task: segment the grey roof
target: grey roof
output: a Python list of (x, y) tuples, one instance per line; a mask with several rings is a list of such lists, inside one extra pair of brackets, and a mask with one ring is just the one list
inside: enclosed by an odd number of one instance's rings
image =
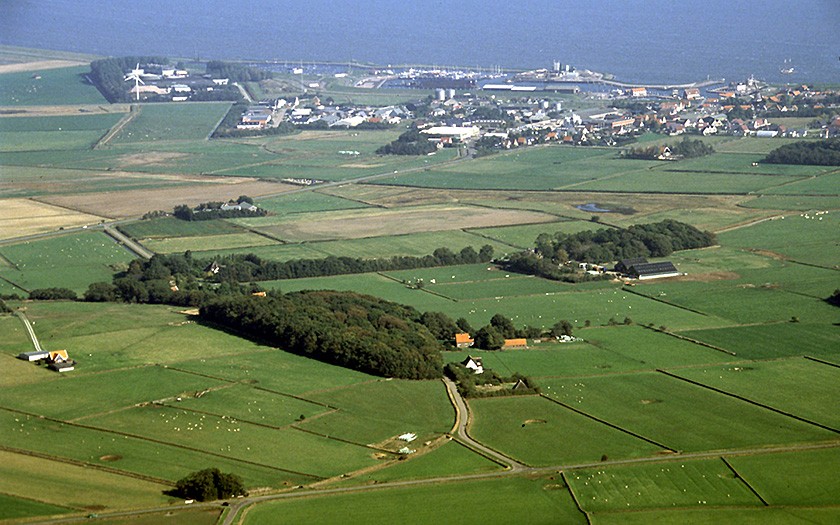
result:
[(628, 274), (639, 276), (646, 276), (673, 273), (678, 273), (678, 271), (671, 261), (664, 261), (663, 262), (641, 263), (632, 265), (628, 270)]

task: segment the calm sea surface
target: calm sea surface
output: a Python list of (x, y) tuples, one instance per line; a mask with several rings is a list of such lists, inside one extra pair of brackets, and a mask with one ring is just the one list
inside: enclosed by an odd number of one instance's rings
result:
[[(283, 0), (168, 0), (0, 0), (0, 44), (110, 55), (147, 54), (184, 57), (346, 61), (352, 59), (383, 64), (411, 63), (491, 67), (551, 67), (553, 60), (615, 75), (622, 80), (645, 82), (684, 82), (710, 78), (742, 79), (751, 74), (768, 81), (801, 82), (840, 82), (840, 0), (706, 0), (702, 2), (666, 0), (610, 0), (579, 2), (555, 0), (494, 1), (490, 0), (310, 0), (290, 2)], [(781, 75), (779, 71), (787, 62), (795, 67), (794, 75)]]

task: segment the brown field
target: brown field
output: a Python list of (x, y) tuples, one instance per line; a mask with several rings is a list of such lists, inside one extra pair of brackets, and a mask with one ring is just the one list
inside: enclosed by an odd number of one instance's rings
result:
[(9, 73), (32, 71), (51, 69), (63, 68), (83, 65), (87, 65), (87, 62), (83, 62), (67, 60), (42, 60), (38, 61), (6, 64), (0, 65), (0, 74)]
[(111, 113), (127, 113), (129, 110), (129, 104), (106, 104), (100, 105), (84, 104), (82, 105), (55, 105), (33, 106), (0, 106), (0, 117), (34, 117), (57, 116), (70, 116), (87, 115)]
[[(185, 204), (193, 206), (203, 202), (234, 199), (241, 195), (256, 197), (299, 189), (292, 185), (260, 181), (254, 179), (187, 176), (160, 176), (164, 180), (198, 183), (155, 189), (143, 189), (122, 191), (45, 196), (39, 200), (83, 212), (95, 213), (110, 218), (127, 218), (140, 216), (150, 211), (161, 210), (171, 211), (176, 205)], [(156, 176), (143, 174), (147, 178)]]
[(384, 207), (421, 205), (441, 203), (471, 203), (502, 208), (541, 210), (572, 217), (588, 218), (593, 214), (576, 209), (575, 205), (593, 202), (620, 207), (633, 208), (637, 213), (630, 215), (606, 214), (601, 217), (612, 222), (630, 221), (638, 223), (638, 217), (663, 211), (692, 209), (701, 210), (725, 210), (737, 215), (750, 212), (737, 207), (740, 202), (748, 199), (742, 196), (711, 195), (707, 196), (693, 195), (613, 194), (574, 192), (517, 191), (505, 190), (462, 190), (409, 188), (397, 186), (371, 185), (347, 185), (323, 190), (323, 192)]
[(27, 199), (18, 199), (14, 198), (0, 200), (0, 239), (5, 239), (58, 230), (61, 227), (75, 227), (99, 223), (102, 217), (96, 215), (83, 213)]
[(346, 239), (475, 228), (556, 221), (556, 217), (544, 213), (518, 210), (505, 210), (491, 209), (468, 206), (433, 206), (427, 207), (406, 208), (395, 210), (356, 210), (321, 214), (315, 217), (305, 217), (258, 229), (270, 232), (289, 240), (309, 240)]

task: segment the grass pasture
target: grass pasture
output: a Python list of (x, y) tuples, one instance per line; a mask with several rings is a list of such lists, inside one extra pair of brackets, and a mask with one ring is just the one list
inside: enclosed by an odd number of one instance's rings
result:
[(99, 428), (133, 435), (198, 451), (207, 451), (233, 460), (244, 461), (253, 461), (260, 465), (320, 477), (329, 477), (372, 465), (376, 460), (372, 458), (370, 449), (302, 432), (294, 429), (270, 428), (249, 423), (234, 417), (223, 417), (160, 406), (148, 405), (85, 419), (86, 424)]
[(90, 71), (87, 65), (37, 71), (25, 71), (0, 74), (0, 105), (7, 106), (64, 105), (71, 104), (105, 104), (106, 101), (95, 87), (85, 81), (84, 75)]
[[(825, 401), (833, 397), (840, 379), (840, 369), (820, 363), (800, 358), (792, 358), (783, 360), (763, 361), (722, 366), (708, 366), (682, 369), (671, 372), (675, 375), (780, 410), (835, 429), (840, 433), (840, 415)], [(807, 376), (807, 381), (801, 381)]]
[(592, 518), (593, 525), (646, 525), (652, 523), (677, 525), (687, 523), (698, 525), (717, 525), (721, 523), (751, 523), (765, 525), (789, 525), (793, 523), (831, 525), (840, 521), (840, 510), (829, 507), (750, 507), (741, 507), (706, 509), (700, 508), (678, 509), (661, 509), (633, 512), (607, 512), (599, 513)]
[(226, 472), (236, 472), (243, 477), (248, 487), (279, 487), (312, 481), (311, 477), (288, 473), (269, 467), (245, 463), (223, 455), (214, 454), (212, 450), (195, 450), (147, 440), (140, 437), (76, 426), (31, 416), (0, 410), (0, 420), (3, 424), (0, 430), (4, 445), (26, 451), (40, 452), (49, 451), (50, 455), (146, 476), (150, 476), (173, 483), (188, 473), (214, 465)]
[(565, 221), (543, 223), (539, 224), (476, 229), (468, 232), (524, 249), (533, 247), (538, 236), (544, 233), (553, 234), (558, 232), (573, 233), (600, 228), (604, 227), (590, 222), (563, 220)]
[(15, 265), (15, 269), (0, 268), (0, 275), (20, 286), (29, 290), (37, 288), (62, 287), (73, 289), (79, 293), (85, 291), (91, 282), (102, 281), (110, 282), (114, 271), (113, 267), (126, 264), (133, 258), (131, 254), (102, 232), (85, 232), (4, 246), (0, 247), (0, 254)]
[(0, 520), (5, 520), (27, 518), (65, 514), (73, 511), (65, 507), (50, 504), (22, 497), (18, 497), (0, 493)]
[(139, 114), (130, 121), (108, 144), (113, 145), (139, 143), (146, 144), (162, 141), (180, 141), (205, 139), (214, 129), (216, 125), (227, 113), (231, 104), (227, 102), (211, 103), (191, 103), (140, 104)]
[(264, 236), (249, 232), (231, 233), (216, 235), (203, 235), (191, 237), (184, 237), (144, 240), (143, 245), (156, 253), (182, 253), (186, 251), (225, 250), (247, 251), (247, 247), (266, 246), (277, 244), (277, 242)]
[(821, 358), (838, 359), (837, 349), (840, 338), (837, 328), (826, 324), (798, 323), (771, 323), (773, 324), (737, 326), (707, 330), (689, 331), (683, 332), (682, 335), (734, 352), (738, 359), (774, 359), (806, 355)]
[(550, 385), (550, 397), (676, 450), (688, 452), (737, 448), (746, 448), (836, 439), (836, 434), (727, 396), (657, 373), (638, 373), (562, 380), (543, 380), (545, 393)]
[(829, 196), (834, 197), (835, 204), (829, 208), (837, 208), (838, 188), (840, 185), (840, 173), (835, 171), (820, 176), (794, 182), (781, 186), (769, 189), (764, 193), (782, 195), (786, 194), (797, 195), (824, 196)]
[(312, 419), (307, 419), (297, 424), (297, 427), (324, 435), (334, 436), (360, 444), (375, 444), (408, 432), (417, 433), (418, 439), (416, 445), (450, 431), (454, 418), (454, 413), (442, 381), (380, 380), (323, 392), (307, 394), (306, 398), (338, 407), (337, 411)]
[(799, 177), (778, 175), (748, 174), (737, 174), (707, 171), (687, 172), (660, 169), (636, 171), (613, 177), (596, 180), (575, 185), (574, 189), (580, 191), (625, 192), (642, 192), (655, 187), (657, 192), (666, 193), (729, 194), (745, 194), (762, 191), (776, 186), (801, 180)]
[(345, 256), (367, 258), (389, 257), (401, 255), (418, 256), (430, 255), (435, 249), (442, 247), (449, 247), (454, 253), (465, 247), (471, 246), (478, 252), (483, 245), (493, 246), (495, 257), (518, 250), (508, 245), (458, 230), (451, 231), (437, 231), (388, 236), (330, 241), (310, 242), (303, 245), (316, 250), (325, 255)]
[(757, 249), (769, 251), (793, 260), (835, 269), (840, 268), (840, 243), (837, 239), (837, 232), (840, 227), (840, 214), (831, 212), (819, 215), (815, 213), (789, 214), (783, 219), (768, 221), (720, 234), (719, 240), (722, 245), (747, 249)]
[[(171, 498), (163, 494), (163, 490), (169, 490), (169, 486), (97, 470), (35, 457), (31, 457), (0, 450), (0, 493), (21, 497), (30, 497), (34, 495), (42, 503), (81, 510), (135, 508), (146, 506), (160, 506), (170, 502)], [(48, 487), (61, 487), (61, 490), (44, 490)]]
[(748, 506), (763, 506), (761, 502), (742, 480), (738, 478), (721, 459), (689, 460), (628, 466), (608, 467), (570, 471), (566, 476), (571, 488), (585, 512), (594, 512), (664, 508), (674, 506), (684, 509), (693, 507)]
[(735, 456), (727, 458), (739, 474), (756, 489), (770, 505), (837, 505), (840, 500), (840, 480), (836, 475), (836, 466), (840, 460), (840, 449), (833, 447), (825, 449), (784, 452), (774, 454), (760, 455)]
[(136, 239), (164, 239), (174, 237), (191, 237), (219, 235), (242, 232), (240, 228), (224, 220), (188, 221), (181, 220), (174, 217), (163, 217), (124, 224), (118, 228), (126, 234)]
[(597, 462), (605, 454), (611, 459), (624, 459), (655, 455), (661, 448), (586, 417), (541, 397), (533, 395), (469, 400), (473, 418), (470, 435), (486, 445), (509, 456), (532, 466), (540, 466)]
[(13, 117), (0, 118), (0, 151), (41, 151), (82, 149), (91, 147), (114, 125), (119, 121), (122, 115), (118, 113), (105, 114), (44, 117)]
[(497, 479), (394, 488), (372, 492), (336, 495), (325, 497), (315, 495), (305, 498), (263, 503), (247, 510), (244, 523), (266, 525), (308, 522), (312, 517), (313, 508), (317, 508), (317, 522), (324, 524), (345, 524), (350, 519), (359, 518), (369, 525), (392, 524), (397, 516), (414, 523), (436, 523), (451, 522), (456, 511), (462, 523), (489, 523), (526, 518), (529, 524), (563, 523), (568, 524), (586, 524), (585, 516), (577, 509), (568, 490), (558, 484), (557, 477), (546, 477)]
[(835, 196), (769, 195), (763, 195), (740, 204), (743, 207), (759, 209), (800, 211), (835, 210), (840, 209), (840, 200)]

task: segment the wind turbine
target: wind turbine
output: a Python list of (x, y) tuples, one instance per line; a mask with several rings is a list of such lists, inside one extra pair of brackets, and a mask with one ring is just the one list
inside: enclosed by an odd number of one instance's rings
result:
[(124, 76), (124, 81), (133, 80), (135, 81), (135, 88), (136, 98), (138, 102), (140, 99), (139, 84), (145, 84), (141, 78), (144, 73), (144, 69), (140, 68), (138, 62), (136, 66), (129, 74)]

